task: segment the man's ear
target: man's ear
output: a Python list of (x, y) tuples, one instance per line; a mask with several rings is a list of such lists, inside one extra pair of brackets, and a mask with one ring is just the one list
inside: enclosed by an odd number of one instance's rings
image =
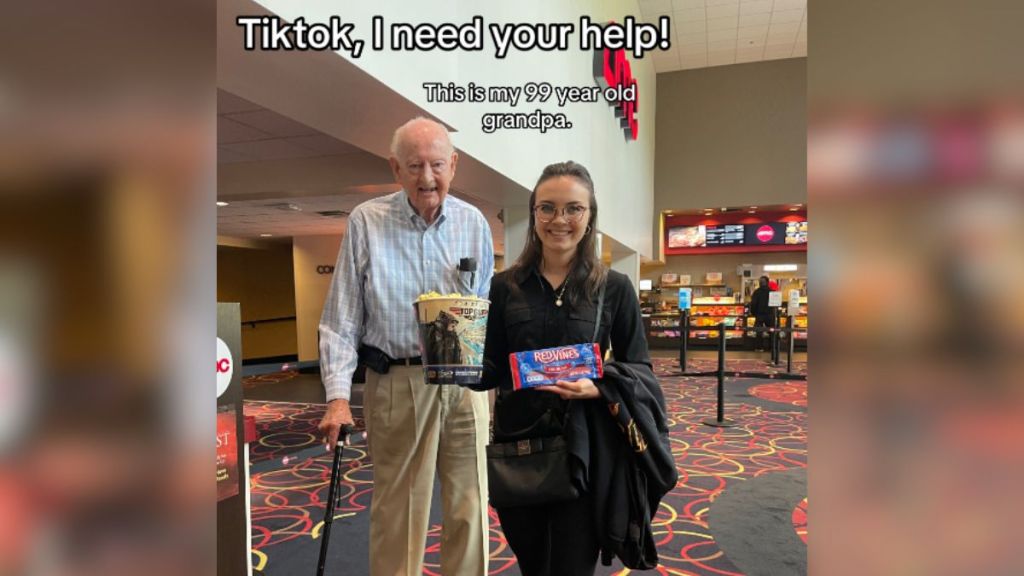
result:
[(459, 157), (457, 152), (453, 151), (452, 154), (451, 162), (452, 172), (452, 176), (454, 177), (457, 166), (458, 159)]
[(398, 161), (395, 157), (389, 157), (388, 161), (392, 171), (394, 177), (397, 183), (401, 183), (400, 178), (400, 165)]

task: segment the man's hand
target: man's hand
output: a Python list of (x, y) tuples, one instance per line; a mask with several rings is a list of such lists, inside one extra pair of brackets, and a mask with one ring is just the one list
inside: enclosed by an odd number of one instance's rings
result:
[(576, 399), (594, 399), (600, 397), (600, 392), (592, 380), (587, 378), (583, 378), (575, 381), (557, 381), (554, 385), (538, 386), (534, 389), (554, 393), (567, 400)]
[(344, 399), (336, 399), (329, 402), (327, 410), (317, 429), (325, 436), (327, 451), (333, 450), (337, 442), (341, 427), (345, 425), (352, 427), (354, 423), (350, 408), (349, 401)]

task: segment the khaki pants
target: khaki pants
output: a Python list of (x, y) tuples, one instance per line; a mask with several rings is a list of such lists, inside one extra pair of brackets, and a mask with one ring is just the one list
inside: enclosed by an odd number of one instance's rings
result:
[(374, 483), (370, 520), (370, 576), (405, 576), (422, 574), (424, 552), (435, 471), (440, 478), (443, 516), (440, 573), (446, 576), (483, 576), (487, 573), (488, 541), (487, 481), (485, 448), (488, 438), (489, 419), (487, 394), (449, 385), (425, 385), (421, 366), (392, 366), (389, 374), (380, 375), (368, 369), (364, 409), (370, 455), (374, 466)]

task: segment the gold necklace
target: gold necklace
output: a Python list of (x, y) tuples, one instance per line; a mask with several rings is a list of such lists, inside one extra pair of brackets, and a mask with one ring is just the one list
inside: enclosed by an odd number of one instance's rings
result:
[[(568, 284), (568, 273), (563, 281), (561, 289), (556, 296), (555, 305), (560, 308), (563, 304), (563, 296)], [(541, 263), (541, 267), (542, 275), (545, 268), (545, 263), (542, 258)]]
[(561, 307), (563, 303), (562, 297), (565, 291), (568, 284), (568, 278), (563, 283), (562, 287), (558, 294), (555, 302), (556, 306)]

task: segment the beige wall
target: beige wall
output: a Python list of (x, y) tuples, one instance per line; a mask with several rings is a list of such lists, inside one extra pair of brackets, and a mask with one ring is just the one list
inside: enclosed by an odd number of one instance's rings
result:
[(298, 357), (300, 361), (319, 359), (318, 344), (318, 326), (327, 292), (333, 275), (317, 273), (317, 266), (334, 266), (337, 258), (342, 236), (298, 236), (293, 238), (294, 285), (295, 289), (296, 330)]
[(715, 207), (763, 206), (775, 204), (806, 203), (806, 57), (688, 70), (658, 75), (654, 214), (653, 225), (654, 245), (658, 246), (659, 215), (662, 210), (682, 210)]
[(292, 272), (292, 254), (290, 245), (282, 244), (259, 249), (240, 248), (218, 245), (217, 250), (217, 298), (219, 302), (240, 302), (242, 325), (241, 331), (243, 359), (290, 355), (296, 354), (296, 333), (294, 320), (247, 325), (247, 321), (289, 317), (295, 317), (295, 302)]

